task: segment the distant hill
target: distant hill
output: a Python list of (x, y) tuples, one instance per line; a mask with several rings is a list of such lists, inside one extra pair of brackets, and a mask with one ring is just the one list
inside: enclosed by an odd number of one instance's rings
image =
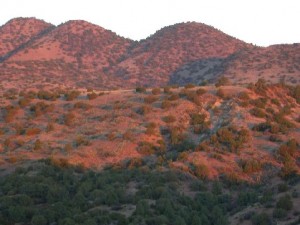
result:
[(250, 46), (243, 42), (227, 35), (207, 25), (193, 22), (194, 23), (182, 23), (163, 28), (148, 38), (137, 43), (128, 53), (125, 59), (121, 61), (118, 65), (112, 68), (112, 74), (123, 77), (127, 80), (141, 84), (154, 85), (164, 84), (168, 82), (170, 74), (183, 64), (200, 59), (217, 58), (224, 58), (237, 51)]
[(263, 78), (271, 83), (278, 82), (284, 82), (292, 84), (300, 84), (300, 44), (294, 44), (292, 45), (275, 45), (264, 48), (258, 47), (247, 48), (233, 54), (226, 58), (216, 58), (202, 59), (194, 62), (188, 63), (175, 71), (171, 76), (170, 83), (182, 84), (193, 83), (199, 84), (205, 82), (213, 82), (220, 76), (224, 76), (230, 78), (231, 81), (236, 84), (245, 84), (251, 82), (256, 82), (258, 78)]
[(276, 45), (265, 48), (253, 46), (226, 34), (210, 26), (196, 22), (181, 23), (163, 28), (144, 40), (138, 41), (129, 40), (119, 36), (113, 32), (96, 25), (83, 21), (69, 21), (63, 24), (56, 26), (34, 18), (18, 18), (9, 21), (0, 28), (0, 74), (3, 87), (18, 88), (49, 86), (88, 87), (101, 89), (124, 88), (130, 88), (138, 86), (160, 86), (170, 84), (177, 84), (213, 82), (221, 76), (226, 76), (234, 83), (244, 83), (253, 82), (262, 77), (271, 82), (277, 82), (283, 80), (288, 83), (299, 83), (300, 72), (299, 65), (300, 58), (299, 44), (289, 45)]
[(26, 43), (54, 26), (41, 20), (38, 20), (34, 18), (17, 18), (9, 21), (4, 25), (0, 27), (0, 61), (4, 59), (13, 51), (21, 47)]

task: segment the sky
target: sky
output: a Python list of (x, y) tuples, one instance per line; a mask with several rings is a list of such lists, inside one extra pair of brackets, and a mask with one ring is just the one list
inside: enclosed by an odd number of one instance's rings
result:
[(247, 42), (260, 46), (266, 46), (274, 44), (279, 44), (300, 43), (300, 0), (188, 0), (80, 0), (2, 0), (0, 6), (0, 25), (4, 24), (11, 19), (17, 17), (34, 17), (44, 20), (53, 24), (58, 25), (69, 20), (75, 20), (79, 19), (88, 21), (115, 32), (119, 35), (136, 40), (144, 39), (163, 27), (177, 23), (191, 21), (200, 22), (214, 27), (232, 36)]

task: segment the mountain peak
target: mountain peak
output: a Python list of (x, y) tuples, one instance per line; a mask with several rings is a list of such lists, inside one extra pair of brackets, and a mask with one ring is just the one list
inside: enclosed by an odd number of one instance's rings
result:
[(10, 20), (7, 23), (0, 27), (0, 58), (4, 57), (12, 51), (20, 47), (30, 40), (32, 39), (42, 32), (49, 28), (55, 27), (53, 25), (42, 20), (37, 19), (33, 17), (26, 18), (21, 17)]
[(28, 24), (36, 26), (43, 25), (53, 26), (52, 24), (44, 21), (45, 20), (38, 19), (34, 17), (18, 17), (10, 20), (1, 27), (0, 29), (5, 26), (10, 25), (16, 26), (21, 25)]

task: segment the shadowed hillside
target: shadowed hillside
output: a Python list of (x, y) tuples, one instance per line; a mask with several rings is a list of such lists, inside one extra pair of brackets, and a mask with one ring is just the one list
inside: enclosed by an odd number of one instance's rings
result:
[(292, 45), (276, 45), (264, 48), (258, 47), (247, 48), (237, 52), (225, 58), (215, 58), (203, 59), (189, 63), (176, 70), (171, 76), (170, 83), (184, 85), (182, 84), (193, 83), (199, 84), (205, 82), (215, 82), (220, 76), (224, 76), (230, 79), (231, 82), (235, 84), (246, 84), (251, 82), (255, 82), (258, 78), (262, 78), (270, 82), (285, 82), (291, 84), (295, 84), (300, 83), (300, 68), (299, 64), (300, 60), (300, 44), (294, 44)]

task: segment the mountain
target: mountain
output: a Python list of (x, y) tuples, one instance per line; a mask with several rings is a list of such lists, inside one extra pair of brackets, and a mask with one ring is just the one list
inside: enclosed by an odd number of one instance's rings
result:
[(150, 85), (152, 86), (164, 84), (168, 82), (170, 74), (183, 64), (200, 59), (215, 58), (224, 58), (239, 50), (249, 47), (250, 45), (223, 33), (213, 28), (204, 24), (192, 22), (182, 23), (166, 27), (158, 31), (153, 35), (146, 39), (141, 41), (129, 50), (128, 53), (125, 57), (118, 65), (113, 67), (110, 72), (115, 75), (123, 78), (132, 84), (137, 83), (141, 85)]
[(26, 48), (22, 49), (5, 61), (1, 67), (3, 76), (10, 77), (22, 77), (22, 83), (26, 82), (30, 86), (31, 83), (37, 83), (41, 81), (52, 84), (64, 84), (68, 86), (87, 86), (91, 84), (95, 85), (104, 86), (109, 82), (108, 87), (115, 84), (113, 80), (106, 81), (108, 78), (101, 72), (103, 68), (115, 64), (118, 59), (126, 52), (128, 47), (132, 41), (118, 36), (114, 33), (103, 28), (84, 21), (70, 21), (56, 27), (46, 34), (31, 42)]
[[(19, 18), (11, 21), (1, 27), (0, 94), (0, 224), (132, 224), (192, 224), (252, 225), (265, 224), (293, 225), (300, 224), (300, 125), (299, 44), (270, 46), (265, 48), (250, 45), (203, 24), (195, 23), (183, 23), (163, 28), (148, 38), (139, 42), (126, 39), (96, 25), (80, 20), (72, 21), (56, 26), (32, 18), (26, 19)], [(200, 87), (196, 85), (201, 83), (209, 83)]]
[(10, 21), (0, 28), (1, 53), (0, 64), (0, 71), (3, 87), (20, 88), (47, 86), (88, 87), (100, 89), (125, 88), (132, 88), (138, 86), (161, 86), (171, 84), (184, 85), (188, 83), (200, 84), (204, 82), (213, 83), (221, 76), (228, 77), (232, 83), (243, 84), (256, 81), (259, 77), (271, 82), (284, 81), (288, 83), (298, 83), (300, 71), (299, 66), (299, 44), (287, 45), (276, 45), (268, 47), (259, 47), (251, 45), (230, 36), (210, 26), (200, 23), (190, 22), (177, 24), (163, 28), (144, 40), (134, 41), (121, 37), (114, 33), (99, 26), (81, 20), (69, 21), (58, 26), (54, 26), (43, 21), (32, 18), (18, 18)]
[(199, 84), (205, 82), (215, 82), (220, 76), (224, 76), (230, 79), (232, 83), (239, 84), (246, 84), (252, 82), (252, 83), (256, 82), (258, 78), (263, 78), (270, 82), (285, 82), (291, 84), (295, 84), (300, 83), (300, 68), (299, 64), (300, 60), (300, 44), (295, 43), (290, 45), (275, 45), (263, 48), (264, 47), (256, 47), (246, 48), (235, 53), (225, 58), (218, 58), (202, 59), (194, 62), (188, 63), (175, 71), (171, 76), (170, 83), (173, 84), (179, 84), (183, 85), (189, 83), (195, 83)]
[(14, 53), (17, 50), (25, 46), (24, 45), (31, 40), (38, 37), (46, 32), (54, 26), (39, 19), (31, 18), (17, 18), (9, 21), (4, 25), (0, 27), (0, 61), (4, 60)]

